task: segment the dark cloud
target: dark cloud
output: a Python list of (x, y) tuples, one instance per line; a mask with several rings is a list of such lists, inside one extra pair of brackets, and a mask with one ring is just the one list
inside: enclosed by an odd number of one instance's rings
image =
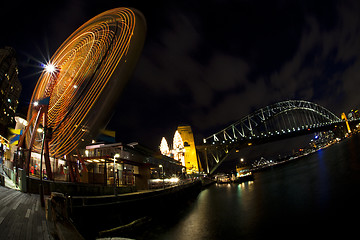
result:
[(241, 84), (245, 85), (247, 82), (247, 75), (250, 69), (249, 65), (243, 60), (241, 58), (237, 57), (230, 56), (223, 53), (219, 53), (215, 52), (210, 60), (208, 65), (205, 67), (204, 80), (216, 91), (223, 91), (230, 90), (241, 85)]
[(360, 53), (359, 48), (360, 38), (359, 5), (356, 1), (349, 5), (340, 5), (338, 8), (336, 25), (330, 29), (321, 28), (318, 20), (313, 16), (307, 16), (298, 48), (291, 60), (286, 62), (276, 71), (270, 76), (271, 86), (276, 93), (284, 98), (298, 98), (315, 101), (322, 104), (338, 114), (359, 106), (360, 99), (355, 89), (359, 84), (359, 67)]

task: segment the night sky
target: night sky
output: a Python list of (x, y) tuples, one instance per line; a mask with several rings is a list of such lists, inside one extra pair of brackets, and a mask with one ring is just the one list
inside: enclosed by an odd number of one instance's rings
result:
[(171, 140), (178, 124), (190, 124), (198, 141), (257, 109), (279, 101), (294, 99), (313, 101), (329, 109), (339, 116), (344, 111), (359, 107), (360, 97), (358, 93), (360, 76), (360, 1), (267, 1), (190, 1), (186, 0), (176, 1), (72, 1), (6, 1), (1, 3), (0, 28), (0, 47), (11, 46), (17, 51), (20, 75), (20, 80), (23, 85), (21, 100), (22, 107), (28, 105), (39, 74), (39, 65), (36, 60), (43, 61), (45, 56), (51, 56), (66, 38), (81, 25), (94, 16), (106, 10), (118, 7), (133, 7), (138, 9), (144, 14), (147, 21), (147, 36), (142, 55), (133, 76), (127, 85), (108, 125), (109, 129), (116, 130), (117, 140), (126, 143), (137, 141), (155, 149), (159, 146), (162, 135)]

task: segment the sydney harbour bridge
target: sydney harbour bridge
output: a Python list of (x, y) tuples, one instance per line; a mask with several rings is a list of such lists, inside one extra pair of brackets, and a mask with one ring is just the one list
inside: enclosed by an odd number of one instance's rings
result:
[(198, 152), (199, 159), (205, 171), (210, 174), (214, 173), (219, 166), (234, 152), (251, 145), (256, 145), (297, 136), (305, 135), (316, 132), (333, 130), (337, 128), (346, 128), (350, 133), (349, 123), (352, 125), (358, 123), (359, 119), (348, 122), (344, 113), (340, 118), (327, 109), (317, 104), (311, 102), (299, 100), (289, 100), (273, 104), (260, 109), (242, 118), (234, 123), (204, 139), (204, 143), (196, 147)]

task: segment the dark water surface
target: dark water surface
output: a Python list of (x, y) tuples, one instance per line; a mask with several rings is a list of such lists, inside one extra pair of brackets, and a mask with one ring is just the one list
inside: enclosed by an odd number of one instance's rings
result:
[(360, 136), (358, 135), (333, 146), (289, 163), (271, 168), (255, 174), (255, 181), (239, 184), (216, 184), (201, 192), (196, 199), (183, 210), (180, 214), (168, 215), (155, 223), (136, 238), (143, 239), (179, 239), (183, 240), (194, 239), (262, 239), (271, 237), (275, 239), (322, 239), (330, 237), (343, 239), (350, 238), (358, 238), (360, 233)]

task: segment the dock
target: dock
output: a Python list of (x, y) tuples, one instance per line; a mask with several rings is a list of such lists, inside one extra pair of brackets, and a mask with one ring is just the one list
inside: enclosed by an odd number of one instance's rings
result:
[(45, 209), (41, 207), (39, 195), (35, 194), (22, 193), (22, 192), (6, 187), (0, 186), (0, 239), (7, 239), (11, 240), (24, 239), (39, 239), (50, 240), (54, 239), (49, 231), (48, 222), (46, 219)]

